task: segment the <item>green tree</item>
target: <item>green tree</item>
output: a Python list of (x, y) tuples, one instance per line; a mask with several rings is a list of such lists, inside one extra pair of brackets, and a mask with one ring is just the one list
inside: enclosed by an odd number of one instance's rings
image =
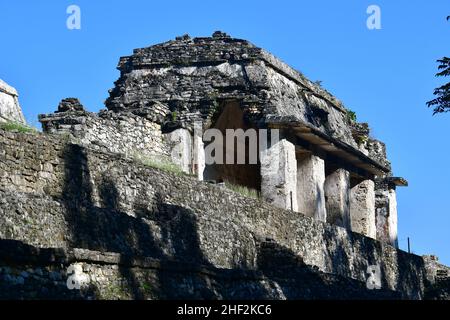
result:
[[(436, 98), (432, 100), (427, 102), (428, 107), (433, 107), (433, 115), (437, 113), (441, 113), (450, 111), (450, 82), (439, 87), (434, 90), (434, 94)], [(436, 61), (439, 63), (438, 70), (440, 71), (435, 75), (438, 77), (445, 77), (450, 76), (450, 58), (444, 57)], [(450, 20), (450, 16), (447, 16), (447, 20)]]
[[(427, 102), (428, 107), (434, 107), (433, 114), (446, 112), (450, 111), (450, 82), (439, 87), (434, 90), (434, 94), (436, 98), (432, 100)], [(450, 58), (446, 57), (436, 61), (439, 63), (438, 69), (439, 71), (435, 76), (442, 77), (450, 76)]]

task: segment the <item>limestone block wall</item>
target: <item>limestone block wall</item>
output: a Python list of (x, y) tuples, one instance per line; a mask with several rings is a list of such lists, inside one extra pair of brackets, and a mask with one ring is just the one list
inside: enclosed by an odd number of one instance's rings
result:
[(149, 117), (128, 113), (101, 112), (98, 114), (88, 112), (84, 111), (76, 111), (58, 112), (51, 114), (40, 116), (40, 121), (43, 126), (43, 131), (47, 133), (67, 135), (72, 135), (78, 143), (85, 145), (89, 145), (95, 148), (108, 150), (115, 153), (119, 153), (131, 156), (144, 156), (152, 158), (157, 158), (170, 159), (172, 142), (164, 137), (161, 128), (160, 119), (165, 116), (166, 110), (157, 110)]
[[(174, 261), (169, 262), (146, 257), (133, 257), (111, 252), (101, 252), (82, 249), (42, 249), (27, 245), (17, 241), (0, 240), (0, 299), (118, 299), (122, 300), (131, 299), (264, 299), (400, 299), (401, 295), (390, 290), (367, 290), (364, 283), (335, 275), (323, 273), (304, 265), (289, 252), (271, 243), (260, 243), (259, 270), (223, 269)], [(69, 290), (67, 285), (73, 273), (75, 269), (83, 280), (79, 289)], [(282, 263), (282, 267), (274, 269), (271, 261), (275, 255)]]
[(25, 134), (21, 135), (1, 130), (0, 131), (0, 187), (4, 190), (23, 192), (42, 195), (47, 194), (51, 195), (61, 192), (61, 183), (53, 183), (59, 180), (64, 170), (64, 145), (68, 140), (64, 138), (54, 138), (40, 134)]
[(423, 256), (425, 263), (425, 264), (427, 271), (427, 276), (430, 282), (434, 283), (437, 282), (450, 279), (450, 267), (447, 266), (440, 263), (438, 257), (434, 255), (425, 255), (427, 256)]
[[(269, 239), (302, 259), (306, 265), (317, 267), (321, 271), (365, 282), (368, 265), (380, 264), (383, 287), (400, 291), (404, 297), (418, 298), (422, 296), (425, 278), (423, 259), (374, 240), (287, 210), (279, 209), (259, 200), (244, 197), (231, 191), (189, 177), (161, 171), (110, 153), (97, 151), (65, 142), (62, 138), (39, 135), (25, 135), (0, 132), (0, 165), (0, 188), (4, 201), (0, 201), (0, 213), (3, 218), (3, 223), (0, 229), (0, 238), (18, 240), (35, 246), (50, 247), (73, 247), (147, 256), (159, 259), (173, 259), (221, 268), (258, 269), (258, 238)], [(29, 226), (42, 224), (46, 220), (46, 228), (38, 227), (31, 233)], [(24, 177), (10, 180), (9, 176)], [(48, 164), (52, 164), (52, 173), (48, 174), (50, 170)]]
[(17, 90), (10, 86), (0, 79), (0, 122), (12, 121), (18, 123), (22, 124), (26, 124), (26, 122), (19, 104), (18, 95)]

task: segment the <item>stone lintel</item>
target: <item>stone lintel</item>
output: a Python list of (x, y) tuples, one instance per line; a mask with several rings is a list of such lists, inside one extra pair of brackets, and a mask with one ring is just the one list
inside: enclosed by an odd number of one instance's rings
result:
[(394, 188), (398, 186), (404, 187), (408, 186), (408, 181), (405, 179), (401, 177), (387, 177), (383, 180), (389, 185), (387, 186), (391, 186), (391, 188)]
[(267, 119), (270, 128), (287, 129), (293, 131), (298, 138), (297, 143), (311, 150), (318, 150), (323, 153), (334, 158), (339, 159), (355, 169), (354, 171), (360, 175), (367, 177), (373, 175), (383, 176), (390, 172), (390, 169), (364, 154), (364, 153), (352, 146), (344, 142), (332, 137), (316, 128), (306, 123), (295, 118), (287, 117), (270, 117)]

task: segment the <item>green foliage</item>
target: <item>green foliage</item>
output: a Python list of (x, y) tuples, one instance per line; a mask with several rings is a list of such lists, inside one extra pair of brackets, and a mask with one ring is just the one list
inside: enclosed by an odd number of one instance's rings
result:
[(181, 169), (180, 167), (169, 161), (161, 158), (144, 156), (140, 154), (134, 154), (133, 157), (135, 160), (141, 163), (146, 166), (158, 169), (167, 172), (173, 173), (177, 175), (186, 175)]
[(23, 133), (34, 133), (38, 132), (37, 129), (18, 123), (10, 121), (4, 123), (0, 123), (0, 129), (2, 129), (6, 131), (18, 132)]
[[(433, 93), (436, 97), (435, 99), (431, 100), (426, 103), (428, 107), (433, 107), (433, 115), (440, 113), (446, 112), (450, 111), (450, 82), (449, 82), (435, 89)], [(450, 58), (444, 57), (436, 61), (439, 63), (438, 69), (439, 71), (436, 75), (436, 77), (445, 77), (450, 76)], [(450, 20), (450, 16), (447, 16), (446, 19), (448, 21)]]
[(365, 144), (369, 139), (369, 137), (367, 136), (358, 136), (356, 139), (356, 141), (358, 145)]
[(236, 185), (229, 182), (225, 182), (225, 187), (246, 197), (254, 198), (255, 199), (260, 199), (259, 194), (257, 190), (251, 189), (244, 186)]
[[(436, 98), (432, 100), (427, 102), (427, 107), (433, 107), (433, 114), (441, 113), (450, 111), (450, 82), (439, 87), (434, 90), (434, 94)], [(439, 63), (438, 69), (439, 71), (436, 75), (436, 77), (445, 77), (450, 76), (450, 58), (446, 57), (436, 61)]]
[(175, 122), (177, 120), (178, 114), (176, 111), (174, 111), (171, 113), (172, 121)]
[(144, 292), (148, 294), (152, 293), (152, 286), (148, 283), (142, 283), (141, 286)]
[(347, 110), (347, 118), (349, 121), (350, 122), (355, 122), (357, 121), (357, 117), (355, 112), (351, 110)]

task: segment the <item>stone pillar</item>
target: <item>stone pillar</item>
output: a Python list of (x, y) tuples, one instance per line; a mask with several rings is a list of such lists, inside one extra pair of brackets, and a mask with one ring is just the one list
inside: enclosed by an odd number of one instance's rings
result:
[(314, 155), (307, 155), (297, 160), (297, 195), (298, 211), (308, 216), (313, 217), (317, 220), (326, 222), (326, 212), (324, 187), (325, 177), (325, 169), (324, 160)]
[(344, 169), (337, 169), (326, 177), (324, 187), (327, 217), (327, 222), (350, 230), (350, 201), (349, 197), (350, 191), (350, 173)]
[(290, 210), (292, 201), (292, 209), (297, 212), (297, 200), (296, 196), (297, 192), (297, 168), (295, 152), (295, 145), (284, 139), (269, 148), (260, 151), (261, 173), (261, 196), (267, 201), (278, 207)]
[(193, 138), (193, 160), (192, 158), (193, 168), (192, 173), (196, 176), (199, 181), (203, 181), (204, 179), (204, 173), (206, 165), (205, 161), (205, 148), (204, 143), (202, 137), (202, 135), (197, 134), (197, 130)]
[(388, 226), (388, 231), (390, 244), (395, 247), (398, 248), (398, 218), (396, 192), (395, 188), (391, 188), (388, 192), (388, 203), (389, 207)]
[(364, 180), (352, 188), (350, 194), (350, 214), (351, 230), (371, 238), (376, 239), (377, 237), (375, 214), (375, 183), (371, 180)]
[(397, 248), (398, 247), (397, 214), (397, 206), (396, 193), (395, 186), (387, 183), (380, 183), (379, 187), (376, 191), (376, 228), (377, 240), (382, 241), (388, 243)]
[(171, 155), (171, 159), (173, 163), (177, 165), (181, 168), (183, 172), (187, 173), (191, 173), (191, 160), (192, 156), (191, 152), (192, 148), (192, 138), (190, 132), (186, 129), (181, 128), (171, 132), (167, 134), (170, 142), (172, 146)]

